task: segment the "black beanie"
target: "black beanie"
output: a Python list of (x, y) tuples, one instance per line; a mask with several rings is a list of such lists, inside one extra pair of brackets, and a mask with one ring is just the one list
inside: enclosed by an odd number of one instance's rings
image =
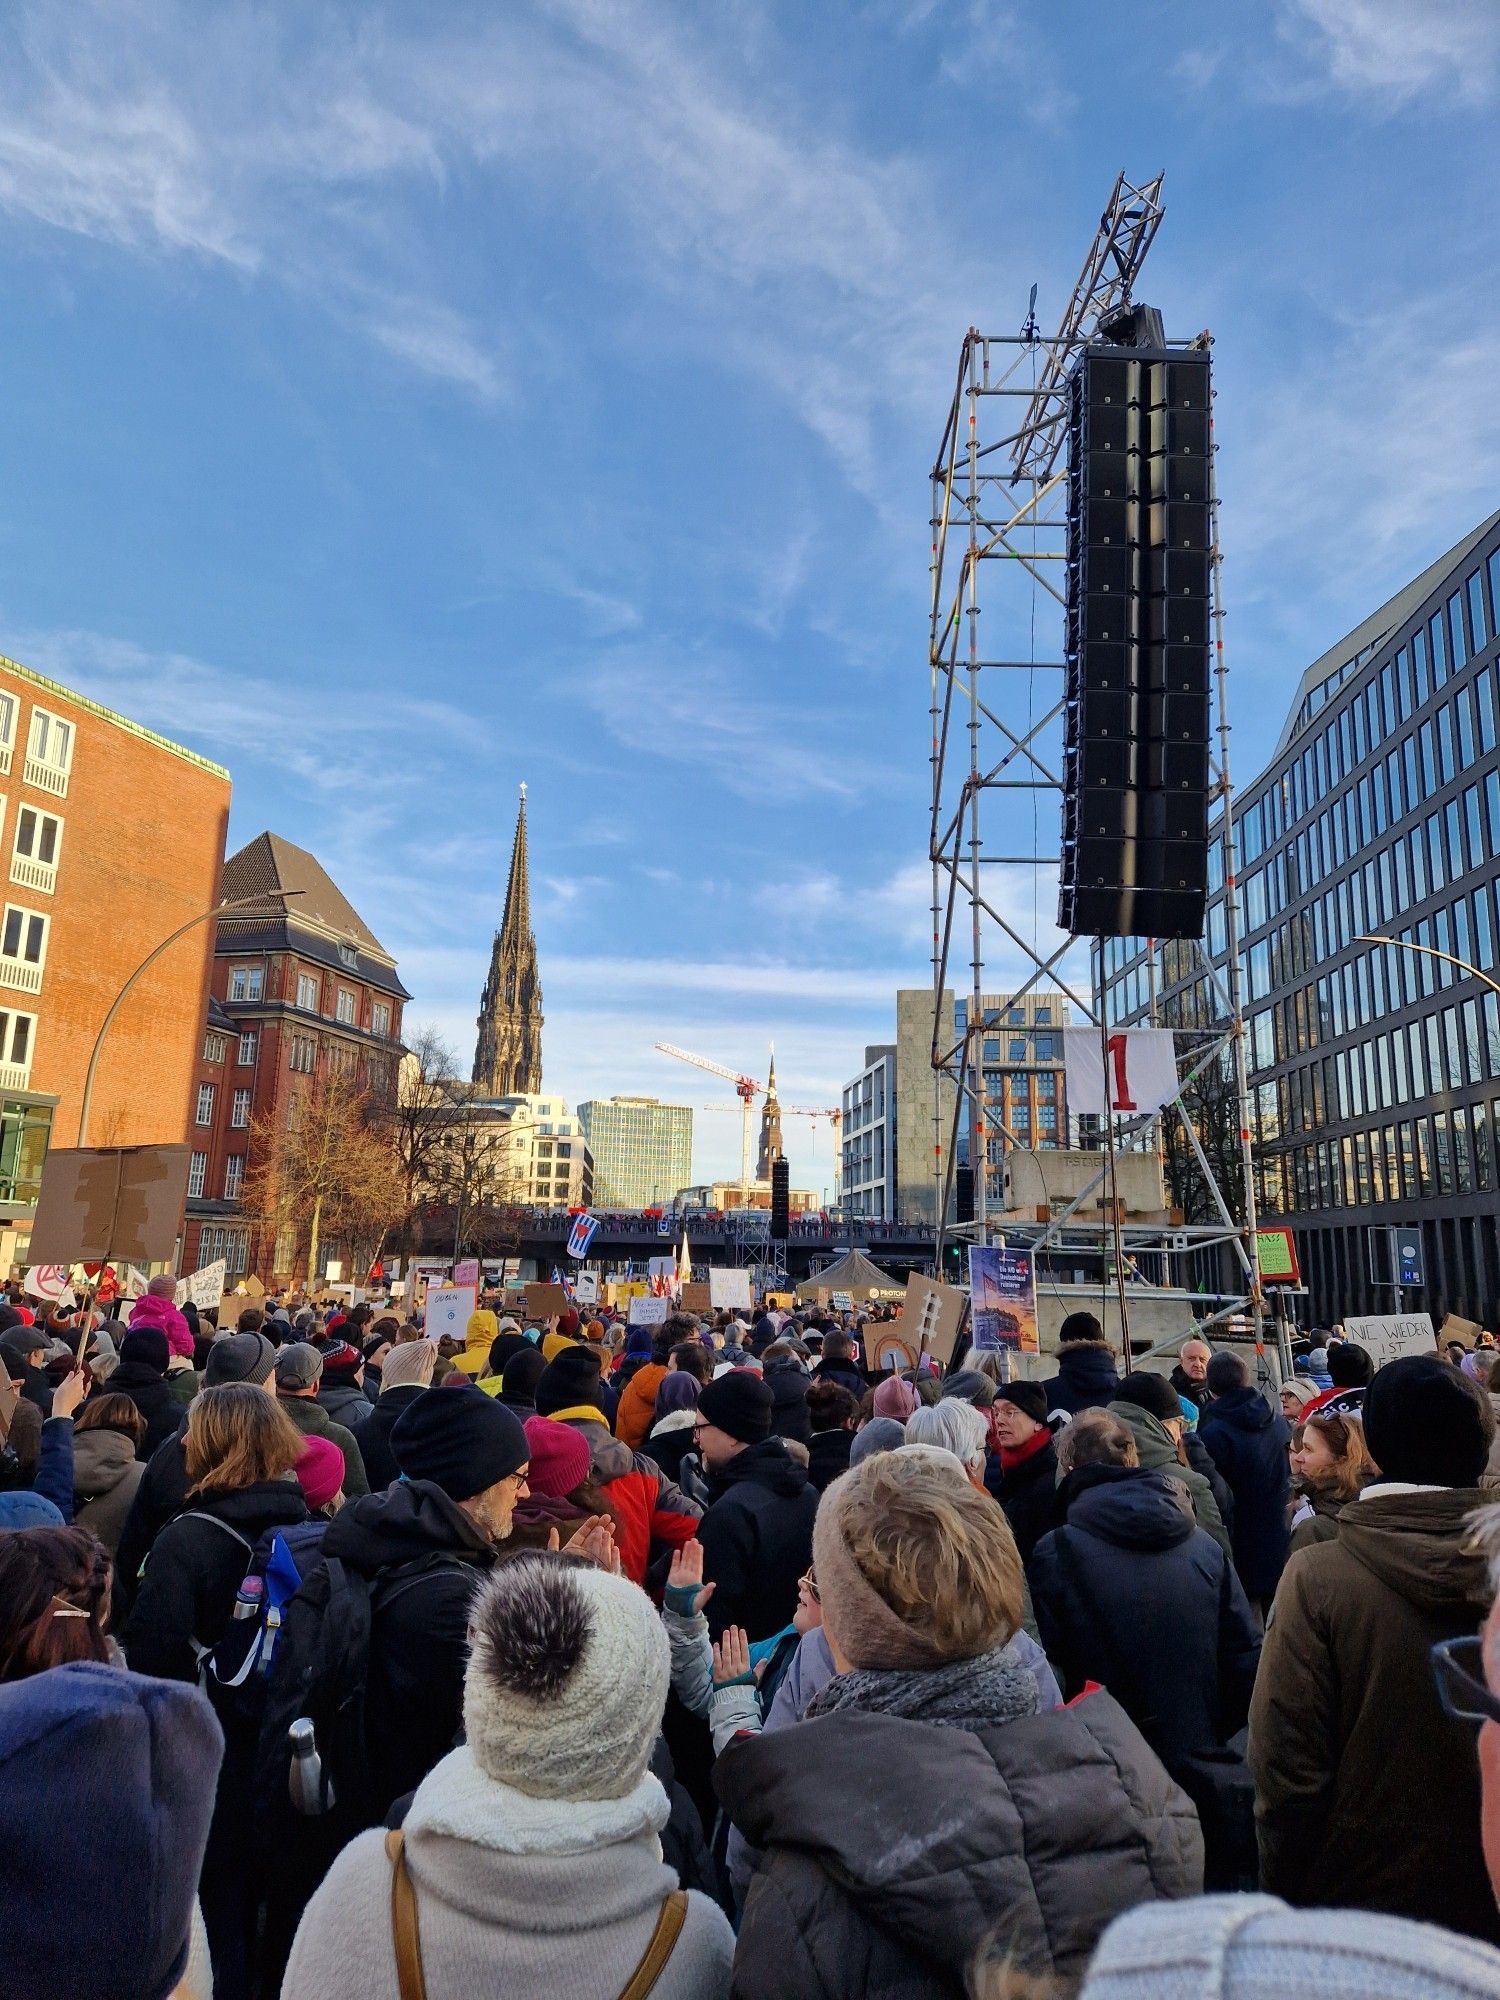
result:
[(1048, 1411), (1047, 1394), (1040, 1383), (1028, 1380), (1019, 1380), (994, 1387), (994, 1404), (1010, 1403), (1040, 1425), (1046, 1423)]
[(120, 1346), (119, 1354), (120, 1362), (141, 1364), (153, 1369), (164, 1376), (169, 1364), (170, 1352), (165, 1332), (155, 1326), (139, 1326), (128, 1330)]
[(548, 1366), (539, 1350), (526, 1341), (522, 1348), (512, 1353), (505, 1364), (502, 1377), (502, 1395), (533, 1400), (537, 1384)]
[(1366, 1443), (1381, 1472), (1388, 1479), (1452, 1488), (1474, 1488), (1485, 1469), (1496, 1424), (1489, 1400), (1466, 1375), (1434, 1356), (1404, 1356), (1377, 1371), (1363, 1398), (1363, 1418)]
[(1167, 1377), (1147, 1370), (1135, 1370), (1121, 1380), (1111, 1396), (1112, 1401), (1130, 1403), (1145, 1410), (1163, 1422), (1182, 1418), (1184, 1414), (1179, 1398)]
[(554, 1411), (589, 1405), (602, 1410), (600, 1387), (601, 1362), (598, 1352), (581, 1344), (563, 1348), (550, 1363), (546, 1364), (536, 1383), (536, 1407), (539, 1415), (551, 1415)]
[(761, 1377), (747, 1371), (733, 1370), (709, 1382), (701, 1391), (697, 1407), (702, 1418), (737, 1441), (749, 1444), (763, 1441), (770, 1436), (774, 1403), (772, 1391)]
[(470, 1499), (529, 1462), (530, 1448), (523, 1427), (514, 1414), (488, 1395), (474, 1389), (455, 1390), (427, 1389), (403, 1410), (390, 1432), (390, 1445), (398, 1468), (406, 1479), (431, 1481), (456, 1501)]
[(521, 1333), (510, 1331), (497, 1334), (490, 1347), (487, 1359), (487, 1374), (502, 1376), (509, 1362), (514, 1356), (523, 1352), (537, 1354), (539, 1350)]

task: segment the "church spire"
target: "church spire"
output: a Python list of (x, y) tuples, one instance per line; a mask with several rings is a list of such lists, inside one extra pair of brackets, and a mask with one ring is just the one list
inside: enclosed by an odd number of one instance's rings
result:
[(772, 1166), (783, 1154), (779, 1101), (777, 1096), (774, 1045), (771, 1050), (770, 1066), (762, 1114), (757, 1167), (757, 1180), (764, 1183), (770, 1180)]
[(537, 1093), (541, 1086), (542, 997), (529, 906), (529, 866), (526, 811), (526, 786), (522, 782), (502, 924), (494, 937), (489, 971), (481, 1001), (472, 1079), (483, 1095), (496, 1097)]

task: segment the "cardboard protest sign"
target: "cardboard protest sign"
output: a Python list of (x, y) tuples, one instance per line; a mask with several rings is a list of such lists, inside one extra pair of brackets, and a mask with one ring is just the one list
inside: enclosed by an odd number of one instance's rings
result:
[(195, 1307), (201, 1311), (218, 1306), (223, 1295), (226, 1273), (226, 1261), (221, 1258), (206, 1266), (200, 1267), (189, 1279), (187, 1285), (188, 1298)]
[(711, 1287), (708, 1283), (688, 1282), (681, 1287), (680, 1302), (682, 1309), (689, 1313), (706, 1313), (712, 1309)]
[(1364, 1316), (1344, 1319), (1346, 1337), (1365, 1348), (1377, 1370), (1387, 1362), (1412, 1354), (1433, 1354), (1436, 1350), (1436, 1336), (1430, 1313), (1420, 1313)]
[(637, 1296), (630, 1300), (628, 1323), (632, 1325), (656, 1325), (664, 1323), (671, 1310), (670, 1303), (666, 1298), (659, 1296)]
[(471, 1258), (454, 1263), (452, 1276), (454, 1285), (478, 1287), (480, 1276), (480, 1267), (477, 1259)]
[(749, 1271), (743, 1268), (711, 1267), (709, 1274), (710, 1301), (713, 1309), (750, 1310), (752, 1303)]
[(527, 1283), (524, 1289), (525, 1313), (528, 1321), (540, 1322), (569, 1310), (572, 1301), (563, 1285), (549, 1282)]
[(1263, 1282), (1297, 1285), (1301, 1283), (1300, 1270), (1292, 1230), (1283, 1226), (1272, 1226), (1256, 1231), (1257, 1261)]
[(465, 1340), (469, 1318), (476, 1309), (477, 1290), (472, 1286), (430, 1286), (427, 1295), (424, 1328), (425, 1337), (435, 1340), (445, 1337)]
[(141, 1264), (168, 1263), (173, 1257), (184, 1211), (190, 1151), (186, 1145), (155, 1145), (124, 1148), (53, 1148), (47, 1154), (30, 1241), (30, 1254), (39, 1264), (126, 1259)]
[[(946, 1366), (952, 1362), (959, 1337), (967, 1319), (968, 1298), (962, 1289), (938, 1282), (913, 1272), (908, 1279), (907, 1291), (900, 1319), (889, 1330), (889, 1334), (919, 1352), (923, 1350)], [(873, 1338), (875, 1329), (867, 1328), (867, 1338)]]
[(580, 1272), (574, 1281), (574, 1292), (575, 1302), (579, 1305), (595, 1306), (598, 1300), (598, 1276), (592, 1272)]
[(1029, 1253), (984, 1246), (970, 1246), (968, 1254), (974, 1331), (973, 1344), (977, 1351), (998, 1351), (1002, 1349), (1034, 1354), (1040, 1351), (1036, 1313), (1033, 1260)]
[(834, 1290), (831, 1295), (831, 1302), (834, 1310), (842, 1312), (848, 1312), (853, 1310), (853, 1298), (851, 1293), (847, 1291)]
[(1480, 1323), (1469, 1321), (1451, 1313), (1444, 1318), (1438, 1337), (1445, 1345), (1451, 1341), (1459, 1342), (1472, 1351), (1478, 1337), (1484, 1330)]

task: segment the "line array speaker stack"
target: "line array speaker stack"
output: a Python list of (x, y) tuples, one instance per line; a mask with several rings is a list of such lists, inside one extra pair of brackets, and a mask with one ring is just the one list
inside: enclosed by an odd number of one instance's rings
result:
[(776, 1241), (785, 1241), (789, 1236), (789, 1191), (790, 1171), (789, 1164), (784, 1157), (779, 1156), (771, 1166), (771, 1207), (770, 1236)]
[(1208, 351), (1098, 345), (1083, 350), (1070, 381), (1066, 731), (1060, 927), (1074, 936), (1199, 937), (1204, 928), (1208, 846), (1210, 509), (1208, 500), (1210, 377)]

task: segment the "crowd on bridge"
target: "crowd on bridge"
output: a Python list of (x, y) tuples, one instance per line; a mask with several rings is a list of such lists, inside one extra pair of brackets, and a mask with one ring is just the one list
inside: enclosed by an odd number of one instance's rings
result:
[(677, 1314), (648, 1329), (576, 1312), (527, 1327), (482, 1302), (460, 1344), (387, 1307), (271, 1298), (228, 1326), (175, 1304), (168, 1276), (117, 1321), (21, 1300), (0, 1308), (0, 1834), (7, 1860), (0, 1991), (9, 2000), (437, 2000), (480, 1991), (586, 2000), (877, 2000), (1500, 1995), (1500, 1485), (1493, 1342), (1373, 1366), (1357, 1344), (1319, 1336), (1277, 1385), (1244, 1352), (1189, 1338), (1167, 1365), (1133, 1366), (1081, 1312), (1034, 1380), (991, 1352), (881, 1374), (867, 1365), (858, 1316), (825, 1311)]

